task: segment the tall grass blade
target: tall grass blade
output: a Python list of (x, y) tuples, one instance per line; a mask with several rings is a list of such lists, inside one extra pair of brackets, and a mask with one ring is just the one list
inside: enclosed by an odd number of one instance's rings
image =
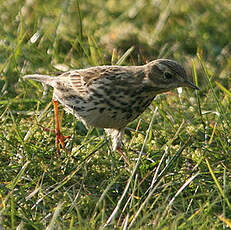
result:
[(134, 46), (133, 46), (129, 48), (117, 62), (116, 65), (122, 65), (124, 62), (131, 54), (134, 49)]
[(231, 204), (228, 198), (225, 194), (223, 190), (222, 189), (222, 188), (219, 183), (212, 169), (208, 160), (206, 158), (206, 163), (208, 167), (210, 173), (218, 189), (218, 191), (219, 191), (221, 195), (224, 199), (225, 200), (227, 205), (228, 205), (228, 206), (231, 211)]
[(56, 208), (55, 207), (55, 211), (49, 224), (46, 229), (47, 230), (51, 230), (56, 229), (56, 225), (55, 225), (58, 218), (62, 209), (63, 203), (59, 202)]

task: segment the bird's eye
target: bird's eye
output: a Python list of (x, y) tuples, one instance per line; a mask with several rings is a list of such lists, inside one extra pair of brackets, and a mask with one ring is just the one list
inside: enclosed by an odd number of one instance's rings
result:
[(173, 78), (173, 75), (171, 73), (167, 72), (164, 73), (164, 78), (167, 80), (169, 80)]

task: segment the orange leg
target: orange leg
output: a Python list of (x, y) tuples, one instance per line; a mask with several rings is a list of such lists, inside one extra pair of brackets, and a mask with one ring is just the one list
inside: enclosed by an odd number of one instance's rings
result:
[(123, 152), (120, 147), (117, 147), (116, 150), (123, 158), (125, 162), (126, 162), (128, 166), (130, 165), (129, 161), (127, 157)]
[(54, 109), (55, 118), (56, 128), (56, 146), (58, 154), (60, 150), (59, 148), (59, 144), (60, 142), (63, 149), (65, 148), (64, 140), (64, 136), (61, 134), (59, 122), (58, 104), (58, 101), (57, 101), (53, 99)]

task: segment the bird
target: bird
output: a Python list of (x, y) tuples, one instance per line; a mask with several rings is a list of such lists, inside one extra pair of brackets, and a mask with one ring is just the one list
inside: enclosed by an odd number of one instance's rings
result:
[(183, 66), (174, 60), (166, 59), (156, 59), (146, 64), (138, 66), (124, 66), (108, 65), (91, 67), (83, 69), (72, 70), (63, 73), (57, 76), (44, 75), (38, 74), (31, 74), (24, 76), (24, 79), (28, 79), (37, 81), (53, 87), (53, 97), (56, 126), (56, 141), (57, 151), (59, 151), (59, 144), (64, 148), (64, 139), (60, 131), (58, 112), (58, 102), (62, 105), (66, 111), (72, 114), (79, 120), (83, 122), (86, 127), (103, 128), (111, 138), (113, 151), (118, 150), (121, 154), (121, 144), (124, 130), (129, 123), (136, 119), (139, 115), (143, 113), (157, 95), (179, 87), (187, 87), (198, 90), (200, 89), (188, 79), (186, 72)]

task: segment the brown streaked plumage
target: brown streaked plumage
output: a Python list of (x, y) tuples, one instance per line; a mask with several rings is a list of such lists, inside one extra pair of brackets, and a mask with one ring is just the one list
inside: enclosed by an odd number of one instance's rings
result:
[(87, 126), (92, 126), (98, 128), (104, 128), (107, 133), (111, 135), (114, 150), (119, 147), (123, 135), (123, 131), (127, 124), (137, 118), (149, 106), (156, 95), (178, 87), (190, 87), (194, 89), (198, 89), (195, 85), (188, 80), (184, 68), (175, 61), (166, 59), (158, 59), (142, 66), (100, 66), (66, 72), (58, 76), (40, 75), (41, 74), (26, 75), (24, 78), (40, 81), (53, 87), (54, 89), (53, 97), (55, 101), (59, 101), (64, 107), (68, 111), (73, 114)]

